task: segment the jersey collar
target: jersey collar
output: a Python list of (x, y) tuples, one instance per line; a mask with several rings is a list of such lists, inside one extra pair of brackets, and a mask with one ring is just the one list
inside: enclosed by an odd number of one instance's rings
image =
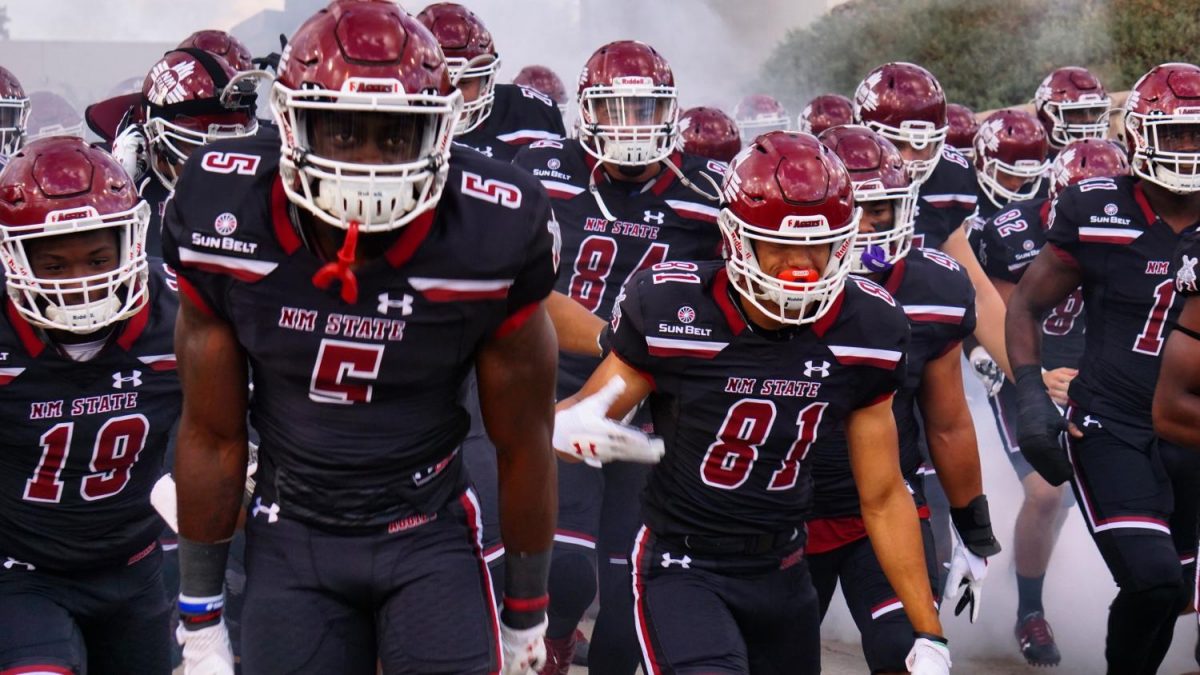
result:
[[(33, 358), (37, 358), (43, 352), (47, 345), (39, 333), (18, 311), (12, 299), (8, 298), (5, 309), (11, 325), (29, 355)], [(144, 332), (149, 320), (152, 301), (145, 304), (135, 315), (122, 322), (115, 342), (127, 352), (131, 350), (138, 339)]]
[(907, 263), (907, 256), (894, 263), (892, 268), (888, 273), (883, 285), (888, 292), (894, 296), (902, 283), (906, 273)]
[(1147, 227), (1152, 226), (1159, 218), (1146, 197), (1144, 190), (1143, 182), (1139, 179), (1134, 185), (1134, 198), (1141, 210), (1146, 221)]

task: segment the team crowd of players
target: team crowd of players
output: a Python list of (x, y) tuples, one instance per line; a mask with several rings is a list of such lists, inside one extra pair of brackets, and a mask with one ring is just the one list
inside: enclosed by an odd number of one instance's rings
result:
[[(710, 106), (681, 111), (669, 61), (649, 44), (623, 40), (599, 47), (584, 65), (574, 100), (549, 68), (527, 66), (511, 85), (496, 82), (501, 59), (484, 23), (462, 5), (438, 2), (411, 16), (392, 0), (333, 0), (264, 59), (220, 31), (198, 31), (151, 66), (140, 89), (89, 106), (85, 120), (104, 141), (90, 146), (64, 100), (25, 94), (14, 74), (0, 68), (0, 252), (7, 293), (0, 330), (0, 674), (110, 674), (415, 673), (565, 674), (575, 661), (599, 673), (819, 673), (821, 622), (839, 585), (859, 631), (870, 672), (949, 673), (952, 662), (938, 607), (978, 619), (988, 559), (1002, 549), (993, 532), (961, 364), (983, 380), (1001, 440), (1025, 491), (1011, 539), (1018, 585), (1017, 647), (1031, 665), (1057, 665), (1061, 658), (1042, 601), (1042, 583), (1062, 521), (1076, 504), (1119, 589), (1109, 611), (1104, 654), (1111, 674), (1156, 673), (1195, 594), (1200, 470), (1200, 290), (1200, 66), (1170, 62), (1149, 70), (1119, 107), (1084, 67), (1059, 67), (1037, 87), (1032, 106), (979, 115), (948, 102), (935, 76), (917, 64), (895, 62), (871, 70), (852, 95), (818, 95), (795, 120), (769, 95), (747, 96), (730, 115)], [(595, 600), (600, 608), (588, 640), (577, 626)]]

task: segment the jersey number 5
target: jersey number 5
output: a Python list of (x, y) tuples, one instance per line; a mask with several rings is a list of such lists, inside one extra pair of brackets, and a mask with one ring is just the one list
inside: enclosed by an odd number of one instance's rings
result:
[[(110, 418), (98, 431), (94, 444), (89, 469), (93, 472), (84, 476), (80, 486), (80, 494), (85, 501), (95, 501), (116, 495), (123, 490), (130, 478), (131, 469), (144, 447), (149, 428), (148, 419), (140, 414)], [(28, 502), (59, 503), (62, 497), (64, 484), (60, 477), (71, 447), (75, 422), (56, 424), (41, 437), (42, 455), (32, 477), (27, 480), (23, 497)]]
[(311, 379), (309, 397), (313, 402), (345, 405), (371, 402), (374, 386), (364, 381), (372, 381), (378, 378), (383, 356), (384, 346), (357, 343), (325, 338), (321, 341)]
[[(717, 435), (717, 440), (710, 445), (701, 463), (701, 478), (704, 483), (715, 488), (730, 490), (736, 489), (745, 483), (758, 459), (759, 447), (769, 436), (776, 417), (775, 402), (758, 399), (742, 399), (731, 406)], [(796, 440), (767, 485), (769, 491), (793, 489), (797, 481), (800, 462), (804, 460), (816, 436), (817, 429), (828, 403), (815, 402), (802, 409), (797, 418), (798, 433)]]

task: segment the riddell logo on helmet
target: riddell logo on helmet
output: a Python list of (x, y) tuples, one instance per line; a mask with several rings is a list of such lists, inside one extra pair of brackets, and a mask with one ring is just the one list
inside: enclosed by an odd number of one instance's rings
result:
[(47, 217), (47, 222), (53, 223), (78, 220), (90, 218), (98, 218), (99, 215), (95, 208), (90, 206), (79, 207), (79, 208), (63, 210), (50, 213)]
[(652, 78), (644, 76), (624, 76), (612, 78), (612, 84), (616, 86), (646, 86), (653, 85), (654, 83)]
[(356, 93), (375, 93), (398, 94), (404, 93), (401, 83), (397, 80), (389, 78), (349, 78), (343, 84), (342, 91)]

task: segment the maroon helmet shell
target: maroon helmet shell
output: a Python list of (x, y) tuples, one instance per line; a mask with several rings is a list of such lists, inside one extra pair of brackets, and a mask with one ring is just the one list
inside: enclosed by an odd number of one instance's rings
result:
[(179, 44), (177, 48), (196, 48), (224, 58), (234, 69), (240, 72), (254, 69), (251, 53), (244, 43), (225, 31), (209, 29), (197, 31), (186, 38)]
[(1083, 139), (1071, 142), (1059, 152), (1052, 163), (1050, 172), (1051, 180), (1049, 191), (1050, 197), (1054, 198), (1066, 187), (1091, 178), (1124, 176), (1130, 174), (1130, 165), (1124, 150), (1111, 141), (1099, 139)]
[(562, 81), (555, 72), (546, 66), (538, 65), (526, 65), (514, 78), (513, 83), (539, 92), (549, 97), (557, 104), (561, 106), (568, 102), (569, 98)]
[[(1046, 173), (1049, 144), (1044, 128), (1032, 114), (1018, 109), (1004, 109), (992, 113), (982, 121), (974, 141), (974, 162), (980, 187), (985, 195), (997, 206), (1002, 207), (1008, 203), (1032, 198), (1037, 194)], [(1014, 189), (1006, 186), (1000, 174), (1024, 178), (1022, 186)]]
[(135, 186), (120, 164), (106, 152), (90, 146), (79, 138), (66, 136), (47, 138), (32, 142), (12, 157), (0, 176), (0, 222), (6, 226), (39, 224), (45, 222), (50, 214), (57, 211), (92, 208), (100, 215), (110, 215), (134, 209), (140, 200)]
[(810, 134), (791, 132), (775, 132), (763, 136), (741, 153), (731, 166), (725, 185), (736, 185), (733, 195), (726, 191), (728, 209), (742, 221), (760, 229), (779, 230), (784, 228), (786, 219), (793, 217), (823, 217), (832, 229), (852, 221), (855, 209), (851, 179), (843, 163), (831, 150)]
[(895, 62), (879, 66), (867, 75), (856, 90), (854, 102), (856, 120), (869, 126), (880, 125), (896, 128), (913, 121), (930, 123), (935, 129), (947, 126), (946, 111), (946, 97), (938, 80), (928, 71), (922, 67), (911, 63)]
[(906, 188), (912, 183), (904, 171), (903, 159), (895, 145), (869, 128), (859, 125), (844, 125), (827, 129), (819, 135), (819, 140), (833, 151), (841, 160), (849, 174), (852, 182), (876, 181), (883, 188)]
[(798, 119), (799, 130), (819, 136), (824, 131), (832, 127), (852, 124), (854, 120), (853, 102), (848, 98), (839, 94), (823, 94), (813, 98), (802, 110)]
[(581, 96), (585, 89), (596, 87), (608, 87), (619, 81), (640, 78), (645, 79), (647, 85), (675, 87), (675, 83), (671, 66), (665, 58), (651, 46), (642, 42), (631, 40), (623, 40), (607, 44), (595, 51), (585, 64), (580, 77), (577, 92)]
[(681, 114), (679, 124), (681, 141), (685, 152), (727, 163), (741, 150), (742, 144), (738, 127), (733, 119), (718, 108), (701, 106), (688, 109)]
[(1189, 151), (1176, 151), (1165, 147), (1158, 131), (1181, 125), (1195, 125), (1200, 107), (1200, 67), (1187, 63), (1166, 63), (1153, 68), (1137, 81), (1127, 97), (1124, 108), (1125, 140), (1130, 153), (1132, 170), (1135, 175), (1179, 193), (1200, 191), (1200, 153)]
[(956, 103), (947, 103), (947, 117), (949, 128), (947, 135), (947, 144), (971, 158), (974, 152), (973, 145), (974, 137), (979, 128), (979, 122), (972, 110), (964, 105)]
[(486, 55), (496, 56), (496, 50), (492, 36), (478, 16), (461, 4), (445, 2), (430, 5), (423, 9), (416, 17), (434, 36), (448, 59), (462, 58), (468, 61), (479, 56)]

